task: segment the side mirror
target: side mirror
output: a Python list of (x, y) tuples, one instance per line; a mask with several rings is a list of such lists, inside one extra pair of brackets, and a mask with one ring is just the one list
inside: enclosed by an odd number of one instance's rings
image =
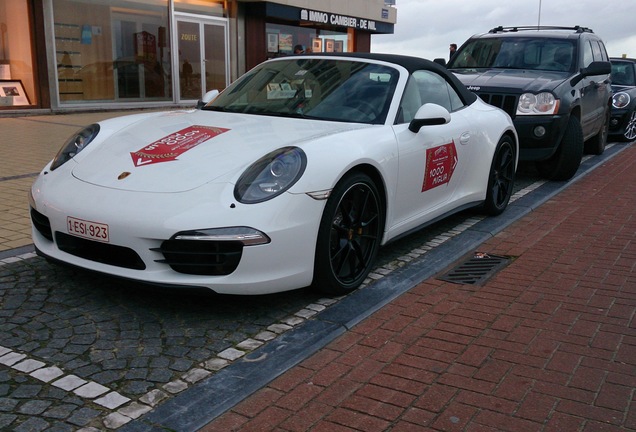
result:
[(217, 89), (209, 91), (197, 102), (196, 109), (201, 109), (206, 105), (213, 100), (219, 95), (219, 91)]
[(451, 121), (451, 117), (449, 111), (439, 105), (431, 103), (427, 103), (419, 108), (409, 126), (409, 130), (414, 133), (418, 133), (423, 126), (427, 126), (447, 124)]
[(433, 61), (433, 62), (445, 67), (447, 66), (446, 60), (443, 58), (435, 58)]
[(604, 61), (594, 61), (586, 68), (581, 69), (581, 74), (584, 76), (605, 75), (611, 73), (611, 63)]
[(574, 86), (584, 78), (588, 76), (605, 75), (609, 75), (611, 72), (611, 63), (603, 61), (594, 61), (586, 68), (582, 68), (578, 74), (570, 80), (570, 85)]

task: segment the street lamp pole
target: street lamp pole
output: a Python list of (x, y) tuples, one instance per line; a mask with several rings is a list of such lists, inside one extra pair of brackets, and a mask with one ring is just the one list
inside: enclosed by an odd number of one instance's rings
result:
[(539, 5), (538, 22), (538, 27), (540, 26), (541, 16), (541, 6), (542, 0), (539, 0)]

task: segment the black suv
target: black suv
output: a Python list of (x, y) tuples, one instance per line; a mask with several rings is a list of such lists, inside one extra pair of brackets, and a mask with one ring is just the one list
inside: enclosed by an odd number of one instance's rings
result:
[(520, 160), (535, 161), (539, 173), (546, 178), (556, 180), (567, 180), (577, 172), (584, 151), (598, 155), (604, 151), (607, 139), (612, 99), (610, 80), (611, 65), (603, 41), (589, 29), (584, 27), (560, 27), (528, 26), (524, 27), (497, 27), (487, 33), (473, 36), (460, 47), (447, 66), (467, 87), (487, 102), (505, 110), (513, 120), (520, 138)]

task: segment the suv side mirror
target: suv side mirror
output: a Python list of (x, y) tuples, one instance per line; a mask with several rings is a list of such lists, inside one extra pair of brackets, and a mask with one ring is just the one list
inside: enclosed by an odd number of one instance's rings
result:
[(604, 75), (611, 73), (611, 63), (604, 61), (594, 61), (586, 68), (581, 68), (581, 75), (585, 76)]
[(594, 61), (586, 68), (581, 68), (580, 72), (575, 76), (571, 79), (570, 83), (573, 87), (584, 78), (588, 76), (605, 75), (609, 75), (611, 72), (611, 63), (603, 61)]

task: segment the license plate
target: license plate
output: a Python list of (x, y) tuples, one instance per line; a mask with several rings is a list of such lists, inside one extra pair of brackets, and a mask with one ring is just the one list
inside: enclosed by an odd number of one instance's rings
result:
[(67, 217), (67, 230), (69, 234), (85, 238), (102, 242), (109, 242), (109, 232), (108, 225), (106, 224), (90, 221), (79, 219), (72, 217)]

